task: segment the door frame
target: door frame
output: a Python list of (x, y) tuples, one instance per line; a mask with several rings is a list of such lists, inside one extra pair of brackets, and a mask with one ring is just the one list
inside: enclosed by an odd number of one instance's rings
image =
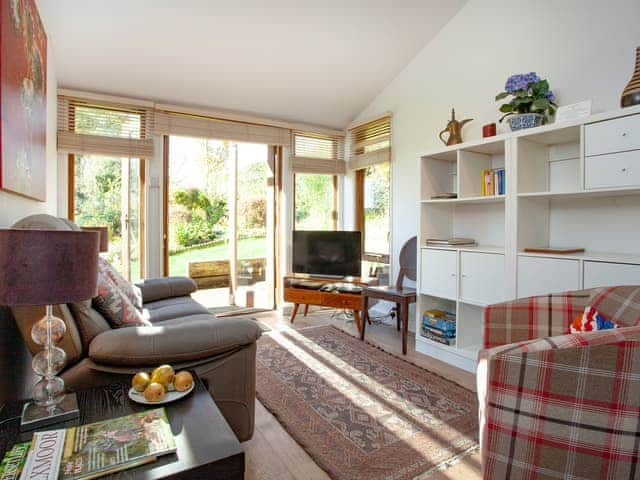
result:
[[(267, 235), (268, 249), (272, 256), (273, 272), (265, 272), (265, 280), (271, 279), (273, 289), (269, 290), (268, 301), (271, 310), (275, 310), (281, 290), (280, 259), (282, 255), (280, 243), (282, 225), (280, 211), (280, 207), (283, 201), (282, 169), (283, 161), (283, 146), (268, 145), (267, 163), (271, 170), (271, 174), (267, 179), (267, 203), (272, 205), (273, 216), (267, 219), (267, 228), (272, 225), (273, 231)], [(169, 266), (169, 191), (170, 171), (169, 167), (170, 157), (170, 135), (162, 135), (162, 185), (163, 239), (162, 272), (165, 277), (170, 275)], [(230, 296), (235, 294), (237, 279), (234, 278), (236, 269), (232, 258), (230, 258)], [(231, 257), (236, 257), (237, 253), (233, 247)], [(237, 179), (235, 171), (232, 176), (235, 184)], [(237, 168), (237, 158), (234, 164), (234, 172)], [(235, 215), (235, 206), (229, 206), (234, 210)]]

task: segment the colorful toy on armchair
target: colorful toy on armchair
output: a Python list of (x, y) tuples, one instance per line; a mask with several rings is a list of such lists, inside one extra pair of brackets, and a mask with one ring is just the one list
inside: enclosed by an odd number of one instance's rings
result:
[(570, 326), (570, 332), (573, 333), (602, 330), (617, 328), (619, 326), (614, 322), (607, 319), (591, 306), (586, 306), (583, 314), (577, 316)]

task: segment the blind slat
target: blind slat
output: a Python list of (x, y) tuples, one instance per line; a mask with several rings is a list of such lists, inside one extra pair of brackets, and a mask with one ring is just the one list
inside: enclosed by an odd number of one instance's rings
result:
[(384, 116), (370, 122), (359, 125), (349, 130), (349, 169), (362, 169), (374, 164), (391, 161), (391, 116)]
[(293, 157), (291, 161), (291, 169), (293, 173), (310, 173), (336, 175), (344, 175), (346, 172), (346, 163), (342, 160), (332, 159), (324, 159), (300, 157)]
[(71, 97), (59, 96), (57, 112), (58, 136), (58, 150), (67, 153), (104, 155), (141, 158), (153, 156), (154, 152), (151, 130), (153, 123), (153, 111), (143, 107), (109, 103), (99, 103), (94, 101)]
[(58, 132), (58, 152), (78, 154), (87, 154), (135, 158), (149, 158), (153, 156), (154, 150), (153, 139), (135, 139), (111, 137), (107, 137), (100, 135), (92, 135), (69, 132)]
[(154, 133), (161, 135), (174, 135), (213, 139), (286, 146), (290, 145), (290, 130), (282, 128), (236, 122), (176, 113), (156, 111), (155, 116)]
[(304, 132), (294, 132), (291, 165), (292, 172), (297, 173), (319, 173), (335, 175), (343, 175), (346, 171), (346, 165), (344, 161), (344, 150), (342, 137), (335, 137)]

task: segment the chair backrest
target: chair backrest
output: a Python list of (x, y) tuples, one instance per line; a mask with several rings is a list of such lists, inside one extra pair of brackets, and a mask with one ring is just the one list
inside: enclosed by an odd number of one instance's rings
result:
[(399, 262), (400, 268), (397, 279), (396, 285), (397, 289), (402, 287), (404, 278), (408, 278), (409, 280), (416, 281), (417, 275), (417, 237), (415, 236), (407, 240), (400, 251)]

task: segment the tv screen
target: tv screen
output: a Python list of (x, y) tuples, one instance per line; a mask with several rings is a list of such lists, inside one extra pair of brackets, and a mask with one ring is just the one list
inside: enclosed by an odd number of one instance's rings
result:
[(361, 276), (361, 232), (357, 231), (293, 231), (293, 272), (315, 275), (344, 276)]

